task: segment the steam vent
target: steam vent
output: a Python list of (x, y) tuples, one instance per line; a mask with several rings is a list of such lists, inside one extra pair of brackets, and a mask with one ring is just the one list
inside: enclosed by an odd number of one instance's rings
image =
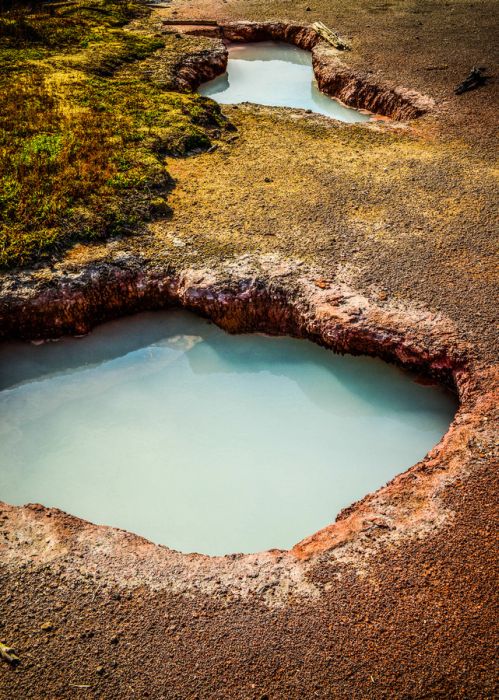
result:
[(498, 400), (497, 269), (497, 3), (487, 0), (465, 2), (234, 0), (70, 0), (66, 2), (7, 0), (0, 8), (0, 699), (5, 700), (404, 700), (491, 699), (497, 696), (497, 414)]

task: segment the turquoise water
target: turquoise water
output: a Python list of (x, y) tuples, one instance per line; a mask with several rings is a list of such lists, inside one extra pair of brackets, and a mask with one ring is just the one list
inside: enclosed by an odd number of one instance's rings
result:
[(226, 73), (204, 84), (199, 88), (199, 92), (223, 104), (236, 104), (244, 102), (275, 106), (301, 108), (332, 117), (345, 122), (358, 122), (367, 121), (370, 117), (344, 105), (320, 92), (314, 79), (311, 54), (292, 45), (277, 42), (267, 41), (252, 43), (234, 44), (229, 47), (229, 56), (228, 69)]
[(376, 359), (341, 357), (304, 340), (253, 335), (228, 335), (210, 323), (186, 312), (172, 311), (143, 314), (102, 325), (87, 337), (43, 344), (7, 343), (0, 345), (0, 498), (13, 504), (41, 502), (98, 523), (122, 527), (179, 550), (218, 554), (288, 547), (334, 520), (339, 510), (372, 491), (424, 456), (446, 431), (457, 407), (454, 397), (439, 388), (417, 385), (409, 375)]

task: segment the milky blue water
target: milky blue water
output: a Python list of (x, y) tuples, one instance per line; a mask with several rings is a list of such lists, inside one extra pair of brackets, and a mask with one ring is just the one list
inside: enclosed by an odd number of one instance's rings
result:
[(417, 385), (411, 376), (376, 359), (338, 356), (305, 340), (249, 335), (228, 335), (210, 323), (184, 311), (146, 313), (103, 325), (86, 337), (37, 345), (16, 342), (0, 344), (0, 499), (17, 505), (37, 501), (98, 523), (122, 527), (179, 550), (218, 554), (288, 547), (333, 521), (339, 510), (372, 491), (423, 457), (447, 430), (457, 406), (454, 397), (439, 388)]
[(332, 117), (345, 122), (366, 122), (370, 117), (344, 105), (319, 91), (313, 75), (311, 53), (285, 43), (267, 41), (252, 43), (233, 44), (229, 46), (229, 55), (228, 68), (226, 73), (204, 84), (199, 88), (199, 92), (223, 104), (236, 104), (244, 102), (250, 102), (270, 106), (301, 108)]

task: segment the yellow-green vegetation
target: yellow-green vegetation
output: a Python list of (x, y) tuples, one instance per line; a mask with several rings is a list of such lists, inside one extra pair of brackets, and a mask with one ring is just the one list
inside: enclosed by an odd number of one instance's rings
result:
[[(166, 198), (173, 182), (165, 168), (165, 158), (208, 148), (224, 122), (217, 105), (197, 95), (175, 92), (165, 76), (178, 53), (179, 38), (156, 36), (148, 18), (150, 12), (142, 0), (74, 0), (70, 2), (14, 5), (0, 15), (0, 88), (2, 96), (0, 119), (0, 267), (22, 266), (52, 255), (76, 240), (92, 240), (139, 231), (143, 222), (168, 213)], [(146, 70), (148, 63), (163, 65), (162, 81), (153, 79), (154, 70)]]

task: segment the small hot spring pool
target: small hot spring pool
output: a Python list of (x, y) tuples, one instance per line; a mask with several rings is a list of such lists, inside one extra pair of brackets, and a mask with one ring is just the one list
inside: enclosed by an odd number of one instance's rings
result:
[(237, 104), (243, 102), (250, 102), (270, 106), (301, 108), (325, 115), (346, 122), (360, 122), (370, 120), (369, 115), (347, 107), (319, 91), (313, 74), (311, 53), (295, 46), (280, 42), (264, 41), (263, 42), (234, 44), (229, 45), (229, 54), (228, 69), (226, 73), (202, 85), (199, 89), (200, 94), (210, 97), (221, 104)]
[(339, 510), (375, 489), (423, 457), (446, 431), (458, 406), (454, 396), (440, 388), (418, 385), (410, 375), (377, 359), (338, 356), (305, 340), (257, 335), (229, 335), (207, 321), (184, 311), (168, 311), (142, 314), (102, 325), (84, 339), (71, 338), (39, 345), (16, 342), (0, 344), (0, 499), (16, 505), (33, 502), (54, 506), (94, 522), (124, 528), (181, 551), (220, 554), (288, 547), (333, 521)]

